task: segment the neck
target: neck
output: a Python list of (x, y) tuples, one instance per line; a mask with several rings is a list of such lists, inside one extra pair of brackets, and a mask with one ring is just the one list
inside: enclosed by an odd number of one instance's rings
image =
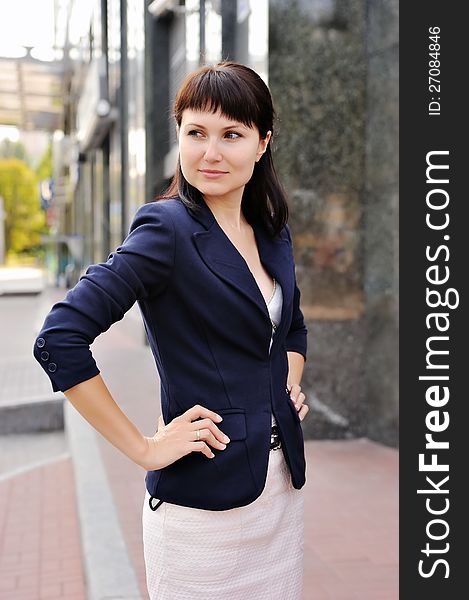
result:
[(204, 195), (204, 200), (212, 212), (215, 218), (219, 224), (235, 230), (240, 231), (246, 226), (247, 222), (241, 210), (241, 199), (228, 199), (208, 198)]

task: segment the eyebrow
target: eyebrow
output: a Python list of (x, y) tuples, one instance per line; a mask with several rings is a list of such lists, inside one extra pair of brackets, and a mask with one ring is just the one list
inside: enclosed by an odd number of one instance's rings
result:
[[(238, 127), (248, 129), (244, 124), (238, 123), (234, 123), (226, 127), (222, 128), (222, 130), (226, 130), (231, 129)], [(202, 125), (194, 123), (189, 123), (184, 126), (186, 127), (190, 127), (188, 126), (197, 127), (202, 129), (206, 128)]]

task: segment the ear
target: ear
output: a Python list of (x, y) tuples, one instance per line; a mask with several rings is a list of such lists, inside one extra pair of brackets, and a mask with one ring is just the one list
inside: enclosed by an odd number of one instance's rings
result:
[(265, 138), (259, 140), (258, 150), (256, 154), (256, 161), (257, 163), (265, 152), (267, 148), (272, 135), (272, 132), (269, 130), (266, 134)]

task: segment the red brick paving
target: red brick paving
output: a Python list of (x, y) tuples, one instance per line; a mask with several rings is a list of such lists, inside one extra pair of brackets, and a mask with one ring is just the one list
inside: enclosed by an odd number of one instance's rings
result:
[(348, 441), (310, 441), (306, 443), (308, 467), (307, 495), (305, 521), (306, 532), (305, 565), (305, 600), (398, 600), (398, 453), (394, 450), (366, 440)]
[[(0, 482), (0, 600), (85, 600), (84, 574), (81, 558), (80, 534), (76, 503), (75, 488), (71, 458), (58, 460), (11, 477)], [(29, 494), (24, 491), (27, 485)]]

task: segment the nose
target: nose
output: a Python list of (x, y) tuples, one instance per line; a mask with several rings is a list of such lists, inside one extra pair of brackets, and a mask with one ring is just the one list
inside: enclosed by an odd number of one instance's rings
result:
[(207, 144), (204, 155), (204, 160), (208, 162), (219, 162), (223, 159), (219, 149), (217, 139), (212, 138), (207, 141)]

